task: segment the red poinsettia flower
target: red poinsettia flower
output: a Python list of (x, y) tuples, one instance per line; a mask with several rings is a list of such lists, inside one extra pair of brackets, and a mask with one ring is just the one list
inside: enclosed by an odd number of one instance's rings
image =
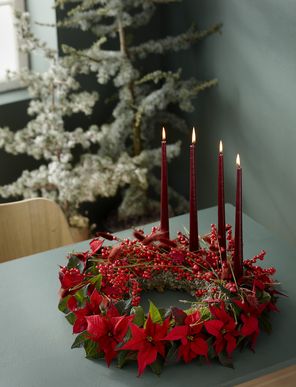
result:
[(185, 325), (179, 326), (174, 327), (165, 338), (165, 340), (181, 340), (181, 344), (178, 349), (178, 353), (179, 357), (184, 359), (185, 363), (190, 362), (199, 355), (207, 357), (208, 351), (208, 345), (201, 332), (203, 325), (199, 311), (196, 312), (187, 316), (184, 321)]
[(147, 365), (154, 363), (157, 357), (158, 353), (164, 357), (165, 355), (165, 345), (163, 340), (167, 334), (169, 325), (170, 319), (168, 318), (161, 324), (153, 322), (149, 314), (144, 328), (141, 328), (134, 324), (130, 324), (131, 334), (132, 332), (132, 337), (127, 343), (122, 346), (119, 350), (127, 350), (138, 351), (137, 362), (138, 360), (138, 376), (140, 376), (144, 371)]
[(221, 353), (225, 348), (228, 355), (230, 356), (236, 347), (236, 338), (239, 334), (236, 328), (236, 323), (233, 317), (232, 317), (226, 312), (224, 303), (221, 301), (221, 307), (210, 306), (211, 313), (215, 318), (204, 323), (206, 329), (211, 335), (215, 336), (214, 348), (217, 354)]
[(78, 285), (82, 282), (84, 278), (84, 277), (83, 273), (82, 275), (79, 270), (75, 268), (68, 269), (62, 266), (59, 272), (59, 279), (61, 284), (61, 288), (65, 291), (70, 289)]
[(86, 330), (87, 326), (86, 316), (90, 315), (91, 313), (91, 311), (89, 307), (89, 304), (86, 304), (86, 306), (84, 308), (73, 310), (73, 312), (75, 315), (76, 319), (73, 325), (73, 334), (81, 333), (82, 332)]
[(103, 296), (95, 289), (94, 289), (90, 297), (90, 301), (85, 303), (85, 305), (83, 308), (79, 308), (75, 296), (70, 297), (67, 304), (70, 311), (74, 312), (76, 319), (73, 325), (73, 333), (75, 334), (83, 332), (87, 327), (87, 323), (86, 316), (100, 314), (108, 309), (109, 316), (119, 316), (119, 312), (114, 305), (108, 305), (109, 301)]
[(258, 318), (262, 313), (265, 308), (266, 308), (267, 304), (259, 304), (255, 306), (243, 301), (238, 300), (234, 300), (235, 304), (240, 307), (243, 313), (241, 313), (241, 320), (243, 321), (243, 325), (240, 332), (243, 336), (251, 336), (251, 347), (254, 349), (257, 337), (259, 333), (259, 329)]
[(104, 352), (106, 361), (109, 367), (113, 358), (117, 357), (117, 353), (115, 350), (118, 344), (122, 342), (124, 337), (127, 333), (128, 327), (134, 316), (120, 316), (114, 317), (111, 312), (111, 316), (107, 311), (107, 315), (103, 316), (99, 315), (86, 316), (87, 326), (86, 330), (90, 335), (91, 339), (99, 344), (99, 349)]

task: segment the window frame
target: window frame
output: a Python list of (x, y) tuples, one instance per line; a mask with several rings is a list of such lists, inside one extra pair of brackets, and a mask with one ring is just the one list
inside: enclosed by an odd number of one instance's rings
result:
[[(0, 94), (3, 94), (10, 91), (18, 89), (23, 89), (24, 87), (25, 86), (21, 85), (20, 81), (16, 79), (12, 80), (0, 80)], [(12, 4), (16, 10), (23, 12), (26, 10), (26, 0), (0, 0), (0, 7), (3, 5), (8, 5)], [(29, 55), (18, 50), (18, 61), (19, 67), (20, 69), (29, 66)], [(17, 43), (17, 48), (18, 46), (18, 41)]]

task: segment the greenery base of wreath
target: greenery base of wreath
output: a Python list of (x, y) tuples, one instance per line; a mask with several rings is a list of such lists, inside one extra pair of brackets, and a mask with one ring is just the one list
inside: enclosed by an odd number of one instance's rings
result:
[[(60, 268), (59, 275), (61, 286), (59, 309), (66, 314), (66, 318), (73, 326), (73, 333), (77, 335), (71, 348), (84, 347), (87, 358), (104, 358), (109, 366), (113, 359), (117, 359), (119, 368), (131, 360), (137, 360), (139, 376), (148, 366), (159, 375), (164, 365), (181, 360), (188, 363), (196, 359), (207, 362), (217, 357), (224, 366), (232, 366), (232, 354), (235, 349), (247, 346), (254, 350), (257, 337), (261, 329), (271, 332), (270, 311), (277, 311), (276, 303), (279, 292), (274, 287), (278, 284), (273, 280), (274, 268), (262, 268), (256, 264), (258, 260), (263, 260), (265, 255), (264, 250), (251, 259), (243, 260), (243, 275), (239, 278), (235, 278), (233, 267), (234, 242), (231, 227), (227, 227), (227, 244), (226, 259), (222, 260), (221, 250), (218, 242), (216, 226), (212, 225), (211, 233), (199, 238), (200, 250), (190, 253), (188, 237), (180, 232), (175, 240), (167, 240), (157, 228), (153, 228), (150, 234), (145, 236), (141, 229), (134, 232), (135, 240), (122, 240), (108, 233), (98, 233), (98, 237), (90, 242), (90, 250), (82, 253), (71, 253), (68, 257), (68, 265)], [(141, 292), (154, 289), (161, 291), (172, 289), (183, 290), (195, 297), (186, 311), (176, 307), (158, 308), (151, 301), (147, 315), (141, 305)], [(118, 242), (108, 247), (103, 246), (105, 239)]]

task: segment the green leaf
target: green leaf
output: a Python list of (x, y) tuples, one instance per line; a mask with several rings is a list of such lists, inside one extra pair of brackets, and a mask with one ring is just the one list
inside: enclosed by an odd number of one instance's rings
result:
[(130, 340), (132, 336), (131, 332), (131, 328), (130, 330), (129, 328), (125, 336), (124, 341), (125, 342), (123, 342), (119, 344), (118, 344), (117, 348), (118, 348), (124, 345), (124, 343), (129, 341)]
[(249, 339), (248, 337), (240, 336), (239, 338), (238, 336), (237, 343), (237, 348), (241, 348), (240, 349), (241, 352), (245, 347)]
[(83, 263), (77, 256), (73, 255), (71, 256), (70, 257), (68, 261), (67, 268), (67, 269), (76, 268), (81, 272), (83, 271), (83, 267), (84, 267)]
[(226, 367), (230, 368), (234, 368), (233, 364), (232, 359), (228, 357), (225, 353), (222, 352), (218, 354), (218, 358), (221, 364)]
[(160, 313), (158, 309), (153, 303), (150, 299), (149, 301), (150, 304), (149, 309), (149, 313), (151, 318), (154, 324), (155, 323), (160, 323), (162, 322), (162, 318)]
[(262, 291), (260, 298), (260, 302), (264, 304), (270, 302), (271, 298), (271, 296), (268, 292), (264, 291)]
[(117, 302), (114, 305), (118, 311), (120, 315), (124, 315), (125, 313), (124, 314), (125, 304), (125, 300), (121, 300)]
[(169, 350), (166, 356), (165, 361), (166, 364), (174, 364), (178, 362), (178, 347), (177, 343), (173, 342), (170, 349)]
[(272, 332), (272, 325), (269, 319), (269, 314), (264, 311), (259, 318), (259, 322), (263, 330), (269, 334)]
[(208, 307), (206, 306), (202, 306), (199, 310), (201, 314), (201, 318), (202, 320), (206, 320), (206, 319), (210, 318), (211, 314), (211, 313)]
[(142, 306), (136, 306), (138, 307), (133, 307), (131, 311), (131, 314), (134, 314), (135, 316), (133, 320), (133, 323), (138, 326), (141, 327), (144, 325), (145, 317), (145, 315), (144, 310)]
[(115, 303), (115, 307), (116, 307), (120, 315), (129, 314), (131, 313), (132, 304), (132, 300), (131, 298), (126, 300), (121, 300)]
[(66, 316), (65, 316), (68, 322), (72, 325), (74, 324), (76, 317), (74, 313), (72, 312), (70, 313)]
[(209, 344), (208, 357), (209, 359), (213, 359), (216, 358), (217, 354), (216, 356), (216, 351), (214, 349), (213, 345), (211, 345), (209, 341), (213, 341), (211, 340), (207, 340)]
[(169, 317), (170, 315), (171, 317), (171, 309), (169, 308), (159, 308), (159, 312), (161, 316), (162, 321)]
[(156, 375), (160, 375), (163, 369), (163, 363), (162, 359), (161, 359), (158, 357), (155, 362), (150, 365), (150, 366), (152, 370)]
[(94, 276), (97, 275), (98, 271), (97, 266), (96, 268), (97, 261), (96, 264), (91, 263), (93, 262), (89, 262), (88, 261), (87, 266), (84, 272), (86, 272), (84, 273), (90, 275)]
[(63, 298), (59, 301), (58, 308), (60, 311), (64, 313), (68, 313), (69, 311), (67, 304), (69, 299), (71, 296), (69, 295)]
[(124, 351), (119, 351), (118, 355), (117, 356), (117, 366), (121, 369), (128, 360), (128, 355), (129, 351), (126, 351), (122, 350)]
[(231, 306), (233, 310), (234, 311), (236, 316), (238, 317), (239, 316), (241, 312), (241, 308), (237, 305), (235, 303), (231, 302)]
[(78, 348), (82, 347), (82, 346), (87, 339), (89, 339), (89, 336), (87, 332), (85, 331), (81, 333), (75, 338), (75, 339), (71, 347), (72, 349), (74, 348)]
[(94, 359), (99, 358), (98, 348), (98, 344), (95, 342), (89, 339), (88, 339), (84, 341), (84, 347), (86, 355), (86, 358)]
[(74, 295), (77, 301), (79, 306), (82, 306), (87, 297), (87, 293), (88, 285), (78, 290)]
[(99, 274), (95, 276), (90, 279), (90, 283), (95, 285), (95, 288), (99, 291), (100, 291), (102, 282), (102, 274)]
[(125, 351), (125, 350), (123, 351), (119, 351), (117, 357), (117, 365), (120, 369), (121, 368), (130, 360), (136, 360), (137, 358), (137, 352)]

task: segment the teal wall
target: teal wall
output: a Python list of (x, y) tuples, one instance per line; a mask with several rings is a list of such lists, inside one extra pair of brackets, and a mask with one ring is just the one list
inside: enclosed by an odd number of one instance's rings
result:
[(219, 138), (223, 139), (225, 149), (226, 197), (228, 201), (234, 203), (235, 187), (235, 153), (240, 152), (243, 171), (244, 185), (243, 192), (245, 212), (283, 237), (292, 242), (296, 242), (296, 208), (295, 204), (296, 192), (295, 150), (296, 144), (296, 100), (295, 96), (296, 74), (296, 26), (295, 22), (296, 8), (296, 0), (185, 0), (182, 6), (178, 4), (173, 14), (169, 15), (171, 25), (180, 25), (196, 18), (199, 27), (204, 28), (217, 21), (223, 22), (222, 35), (206, 39), (186, 60), (186, 67), (205, 79), (216, 75), (219, 80), (219, 86), (203, 95), (199, 101), (197, 114), (192, 118), (198, 120), (201, 130), (199, 167), (201, 175), (200, 199), (203, 206), (216, 205), (216, 178), (217, 164), (216, 155)]

